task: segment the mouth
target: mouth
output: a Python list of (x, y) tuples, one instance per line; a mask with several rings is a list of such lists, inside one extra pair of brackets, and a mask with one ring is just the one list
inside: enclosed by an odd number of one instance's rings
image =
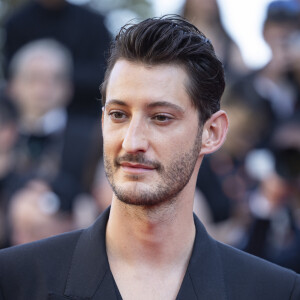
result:
[(122, 162), (120, 165), (123, 171), (124, 171), (127, 173), (135, 174), (139, 174), (147, 172), (150, 172), (156, 169), (154, 166), (144, 164), (127, 162)]

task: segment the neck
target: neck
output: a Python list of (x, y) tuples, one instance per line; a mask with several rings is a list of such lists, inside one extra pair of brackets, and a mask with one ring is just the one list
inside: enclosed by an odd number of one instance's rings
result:
[(170, 203), (151, 208), (124, 204), (114, 196), (112, 203), (110, 215), (107, 227), (106, 237), (107, 251), (109, 259), (125, 261), (130, 264), (141, 264), (159, 268), (166, 266), (174, 267), (174, 264), (178, 263), (187, 265), (189, 259), (192, 251), (195, 235), (195, 229), (192, 211), (193, 203), (193, 197), (190, 199), (177, 199)]

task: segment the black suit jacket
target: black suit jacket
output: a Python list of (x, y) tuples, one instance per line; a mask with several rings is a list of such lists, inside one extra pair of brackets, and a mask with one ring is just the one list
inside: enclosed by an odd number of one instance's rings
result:
[[(63, 300), (112, 299), (117, 299), (115, 283), (108, 262), (105, 244), (105, 231), (109, 212), (108, 208), (97, 220), (92, 226), (86, 229), (72, 232), (25, 245), (10, 248), (0, 251), (0, 299), (13, 300), (26, 299), (30, 300), (41, 299)], [(295, 273), (215, 241), (208, 235), (200, 221), (195, 216), (196, 236), (193, 252), (183, 281), (177, 299), (182, 300), (192, 300), (196, 299), (211, 300), (275, 300), (300, 299), (300, 276)]]

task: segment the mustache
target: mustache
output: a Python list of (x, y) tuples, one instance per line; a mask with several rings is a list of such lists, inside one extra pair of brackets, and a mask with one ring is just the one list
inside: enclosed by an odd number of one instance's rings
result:
[(114, 162), (115, 166), (118, 167), (123, 162), (128, 162), (141, 164), (145, 165), (150, 166), (158, 170), (162, 170), (163, 168), (161, 164), (157, 161), (149, 160), (146, 158), (145, 157), (143, 153), (138, 153), (136, 154), (126, 154), (122, 156), (116, 158)]

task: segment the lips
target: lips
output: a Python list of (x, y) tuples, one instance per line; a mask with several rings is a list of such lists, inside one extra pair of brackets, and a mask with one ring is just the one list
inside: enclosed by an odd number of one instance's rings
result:
[(124, 162), (122, 162), (121, 165), (123, 167), (125, 167), (137, 169), (142, 169), (151, 170), (155, 169), (155, 167), (148, 165), (136, 163)]
[(141, 164), (137, 163), (126, 162), (122, 162), (120, 165), (123, 171), (124, 171), (127, 173), (135, 174), (139, 174), (151, 171), (155, 169), (156, 168), (150, 165)]

